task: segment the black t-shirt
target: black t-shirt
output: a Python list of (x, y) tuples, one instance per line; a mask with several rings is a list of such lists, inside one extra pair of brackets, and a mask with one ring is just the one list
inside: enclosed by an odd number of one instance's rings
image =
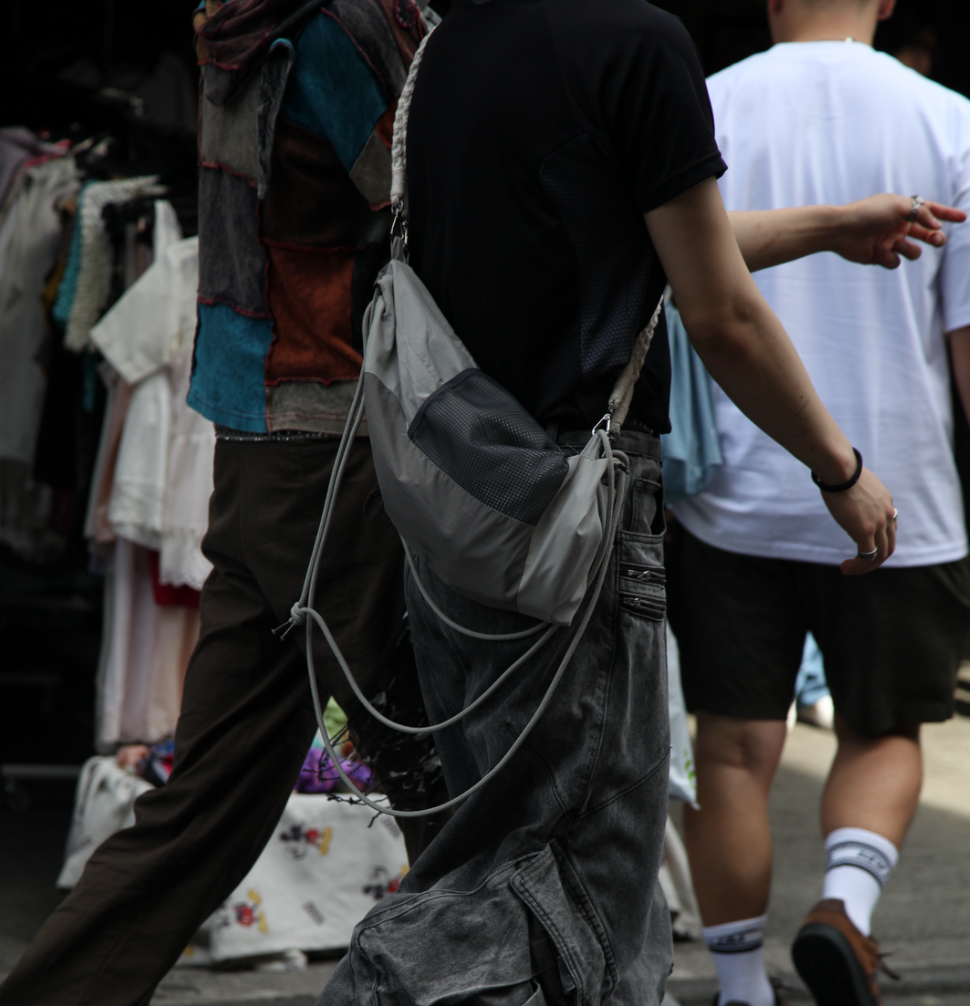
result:
[[(507, 388), (542, 424), (557, 423), (561, 429), (589, 429), (604, 413), (614, 381), (629, 359), (634, 339), (649, 320), (667, 281), (642, 216), (702, 180), (726, 170), (715, 143), (712, 113), (696, 49), (679, 20), (640, 0), (457, 0), (428, 43), (412, 101), (407, 142), (411, 263), (480, 367)], [(669, 431), (669, 354), (665, 326), (660, 325), (635, 393), (629, 419), (658, 433)]]

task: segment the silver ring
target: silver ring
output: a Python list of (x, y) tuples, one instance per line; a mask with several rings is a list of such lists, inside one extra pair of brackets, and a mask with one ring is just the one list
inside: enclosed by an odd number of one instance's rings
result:
[(870, 560), (876, 557), (878, 553), (878, 548), (868, 552), (857, 552), (856, 558), (866, 560)]
[(912, 223), (916, 223), (918, 216), (918, 212), (921, 206), (925, 204), (925, 199), (922, 197), (914, 194), (911, 198), (912, 205), (911, 210), (907, 217), (907, 220)]
[(898, 509), (894, 508), (893, 515), (893, 519), (895, 525), (897, 522), (898, 513)]

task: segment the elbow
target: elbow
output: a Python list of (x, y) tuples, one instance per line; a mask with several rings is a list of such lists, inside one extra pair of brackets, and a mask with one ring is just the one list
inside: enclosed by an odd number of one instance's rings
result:
[(681, 308), (681, 316), (692, 345), (702, 357), (709, 354), (735, 353), (742, 352), (750, 343), (752, 334), (758, 327), (758, 305), (749, 297), (722, 297), (712, 303), (701, 305), (693, 309)]

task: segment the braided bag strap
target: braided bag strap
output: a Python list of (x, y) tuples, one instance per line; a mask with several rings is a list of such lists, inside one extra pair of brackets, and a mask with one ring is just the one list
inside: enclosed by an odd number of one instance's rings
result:
[(392, 174), (390, 200), (395, 219), (407, 219), (406, 206), (406, 139), (409, 111), (418, 72), (428, 40), (434, 30), (433, 25), (420, 43), (412, 60), (406, 80), (399, 98), (393, 126), (391, 156)]
[(640, 375), (664, 305), (664, 299), (662, 295), (648, 324), (639, 334), (634, 344), (630, 360), (618, 378), (610, 398), (609, 407), (609, 432), (612, 439), (618, 435), (627, 416), (632, 400), (634, 389)]

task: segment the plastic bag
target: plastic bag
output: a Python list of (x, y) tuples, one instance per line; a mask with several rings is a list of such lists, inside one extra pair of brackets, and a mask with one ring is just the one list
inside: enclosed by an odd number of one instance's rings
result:
[(696, 776), (692, 745), (686, 718), (686, 710), (681, 683), (679, 652), (678, 644), (668, 624), (666, 630), (669, 716), (670, 720), (671, 753), (669, 773), (669, 798), (682, 800), (696, 807)]

